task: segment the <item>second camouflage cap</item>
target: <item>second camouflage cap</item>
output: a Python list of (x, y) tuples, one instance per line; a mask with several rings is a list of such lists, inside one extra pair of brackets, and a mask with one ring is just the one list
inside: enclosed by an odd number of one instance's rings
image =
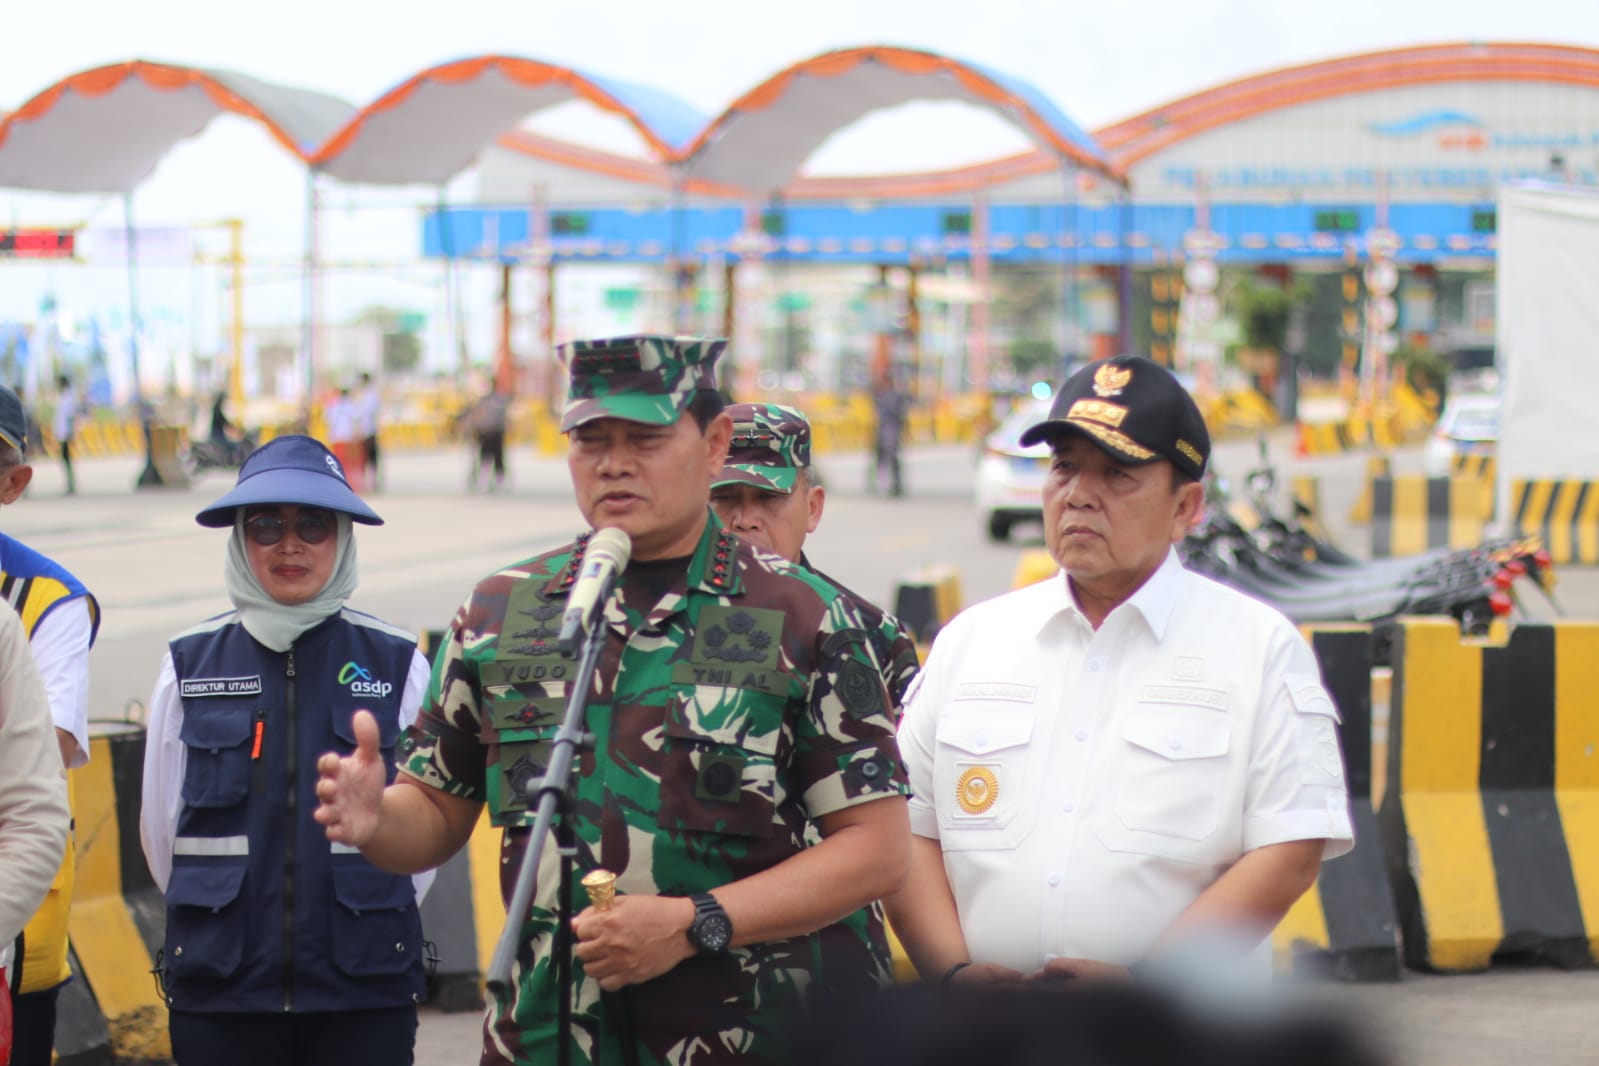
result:
[(575, 341), (558, 346), (557, 352), (568, 372), (568, 396), (563, 410), (561, 428), (565, 432), (596, 419), (615, 418), (647, 424), (672, 425), (687, 407), (697, 389), (716, 389), (715, 363), (728, 342), (719, 338), (636, 335), (617, 338)]
[(721, 474), (713, 483), (713, 487), (734, 484), (747, 484), (763, 490), (785, 494), (793, 493), (798, 470), (810, 467), (811, 430), (805, 415), (796, 408), (772, 404), (744, 404), (732, 404), (726, 409), (733, 422), (733, 434), (727, 460)]

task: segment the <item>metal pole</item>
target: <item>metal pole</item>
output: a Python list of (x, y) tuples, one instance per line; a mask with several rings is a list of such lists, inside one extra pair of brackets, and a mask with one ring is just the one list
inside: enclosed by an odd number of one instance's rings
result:
[(242, 219), (228, 219), (224, 224), (230, 231), (230, 249), (229, 260), (232, 284), (232, 309), (231, 342), (232, 351), (230, 393), (235, 417), (243, 421), (244, 381), (243, 363), (244, 333), (243, 223)]
[(308, 419), (315, 401), (315, 361), (317, 301), (318, 211), (317, 171), (313, 168), (307, 168), (306, 223), (306, 236), (304, 258), (303, 296), (304, 314), (302, 329), (302, 350), (304, 354), (305, 382), (304, 406)]
[(133, 380), (133, 396), (136, 408), (142, 411), (142, 378), (140, 362), (138, 330), (139, 326), (139, 309), (137, 278), (137, 244), (136, 231), (133, 220), (132, 192), (123, 194), (125, 244), (127, 253), (126, 268), (128, 287), (129, 315), (129, 351)]

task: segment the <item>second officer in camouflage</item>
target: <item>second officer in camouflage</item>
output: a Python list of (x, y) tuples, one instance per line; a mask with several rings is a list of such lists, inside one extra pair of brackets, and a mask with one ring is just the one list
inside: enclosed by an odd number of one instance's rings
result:
[[(864, 620), (839, 590), (803, 569), (747, 547), (723, 528), (707, 507), (710, 480), (721, 470), (732, 428), (713, 389), (720, 341), (637, 337), (573, 345), (566, 353), (572, 391), (563, 418), (577, 503), (592, 527), (620, 527), (633, 539), (632, 560), (604, 611), (606, 640), (588, 706), (587, 728), (599, 739), (577, 763), (573, 820), (579, 853), (577, 875), (601, 866), (619, 873), (615, 906), (577, 915), (574, 1032), (558, 1033), (559, 988), (552, 958), (559, 862), (549, 848), (523, 938), (512, 998), (489, 1004), (484, 1063), (551, 1062), (558, 1040), (572, 1036), (581, 1062), (624, 1062), (623, 1039), (642, 1064), (757, 1063), (778, 1059), (784, 1030), (806, 991), (868, 992), (886, 973), (886, 948), (861, 908), (901, 884), (909, 851), (903, 780), (894, 741), (890, 701)], [(569, 661), (556, 653), (554, 637), (586, 540), (501, 570), (480, 583), (455, 617), (437, 660), (425, 712), (402, 743), (403, 784), (375, 791), (354, 758), (324, 760), (320, 818), (334, 839), (358, 844), (372, 860), (396, 870), (436, 864), (464, 843), (483, 802), (503, 827), (507, 894), (532, 820), (519, 785), (541, 772), (564, 710)], [(622, 1033), (598, 993), (625, 989), (632, 1032)]]

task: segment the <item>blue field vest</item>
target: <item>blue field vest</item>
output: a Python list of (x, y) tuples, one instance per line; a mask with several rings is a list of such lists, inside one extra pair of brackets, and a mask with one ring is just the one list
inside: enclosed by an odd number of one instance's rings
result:
[(424, 987), (422, 931), (411, 878), (376, 869), (353, 848), (332, 844), (314, 819), (317, 757), (331, 750), (347, 755), (356, 747), (350, 716), (364, 707), (379, 723), (383, 757), (392, 783), (400, 704), (416, 644), (414, 636), (347, 608), (300, 636), (288, 653), (273, 652), (255, 641), (232, 612), (176, 636), (170, 644), (183, 710), (181, 737), (187, 749), (181, 809), (166, 894), (167, 920), (163, 965), (169, 1008), (196, 1011), (326, 1011), (395, 1007), (420, 1001)]

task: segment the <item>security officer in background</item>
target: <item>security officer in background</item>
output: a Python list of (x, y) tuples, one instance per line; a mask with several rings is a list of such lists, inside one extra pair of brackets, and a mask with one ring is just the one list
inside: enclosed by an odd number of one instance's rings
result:
[[(576, 877), (601, 867), (619, 874), (610, 909), (585, 908), (570, 924), (578, 942), (570, 989), (556, 983), (557, 876), (551, 848), (523, 932), (512, 995), (489, 1004), (483, 1063), (554, 1062), (558, 1041), (573, 1039), (576, 1063), (769, 1063), (781, 1057), (785, 1029), (809, 992), (869, 995), (887, 975), (887, 945), (870, 935), (862, 908), (902, 883), (909, 838), (889, 700), (863, 621), (847, 597), (809, 571), (749, 547), (722, 526), (708, 506), (710, 481), (722, 470), (732, 428), (715, 388), (713, 367), (725, 341), (637, 335), (565, 346), (571, 386), (562, 421), (578, 506), (593, 528), (616, 527), (632, 538), (632, 560), (603, 611), (604, 641), (586, 713), (597, 747), (577, 759), (568, 825), (576, 832)], [(333, 840), (353, 844), (386, 869), (411, 870), (439, 865), (468, 839), (484, 802), (505, 833), (506, 890), (526, 848), (533, 814), (522, 784), (542, 773), (563, 714), (571, 659), (558, 654), (554, 638), (585, 551), (586, 534), (575, 543), (500, 570), (481, 582), (456, 614), (438, 656), (425, 711), (405, 739), (402, 780), (386, 789), (369, 763), (371, 726), (358, 716), (363, 748), (354, 758), (323, 757), (320, 818)], [(630, 1029), (601, 1000), (600, 991), (624, 990)], [(559, 1002), (570, 992), (575, 1002), (571, 1034), (558, 1030)]]
[(724, 525), (755, 546), (811, 569), (845, 593), (866, 623), (897, 718), (905, 692), (918, 668), (917, 652), (910, 635), (895, 617), (818, 570), (803, 553), (806, 537), (818, 528), (825, 508), (825, 490), (811, 469), (811, 428), (805, 415), (796, 408), (781, 405), (740, 403), (726, 409), (734, 424), (727, 464), (712, 483), (711, 504)]
[[(45, 685), (62, 765), (68, 771), (88, 762), (89, 654), (101, 620), (98, 603), (79, 580), (51, 558), (0, 532), (0, 593), (21, 617), (39, 674)], [(48, 1066), (53, 1055), (58, 991), (71, 976), (67, 961), (68, 919), (75, 876), (75, 845), (70, 836), (45, 902), (17, 940), (11, 975), (15, 996), (13, 1066)], [(27, 424), (21, 400), (10, 389), (0, 385), (0, 505), (16, 504), (32, 479), (33, 469), (26, 461)]]

